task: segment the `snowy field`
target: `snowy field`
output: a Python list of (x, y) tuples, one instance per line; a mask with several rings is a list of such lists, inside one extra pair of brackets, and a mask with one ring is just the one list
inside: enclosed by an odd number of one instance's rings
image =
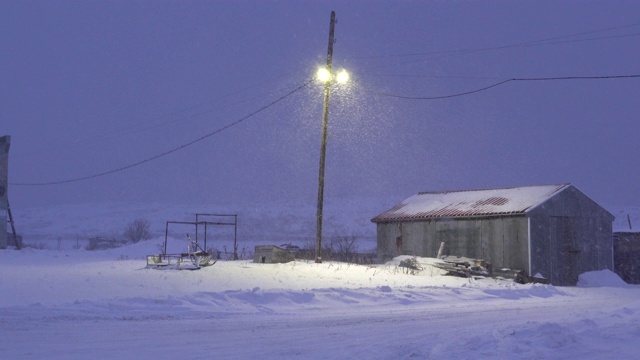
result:
[[(625, 284), (609, 270), (582, 274), (578, 287), (556, 287), (548, 285), (521, 285), (493, 279), (470, 280), (444, 276), (428, 263), (433, 259), (420, 259), (425, 269), (417, 274), (408, 274), (396, 264), (359, 265), (331, 262), (319, 264), (301, 261), (284, 264), (254, 264), (250, 260), (223, 261), (197, 271), (146, 269), (145, 255), (157, 253), (157, 245), (164, 237), (163, 228), (166, 217), (190, 217), (188, 209), (165, 209), (170, 215), (133, 206), (102, 208), (93, 205), (16, 211), (16, 219), (24, 231), (26, 243), (45, 244), (20, 251), (0, 250), (0, 359), (174, 359), (178, 358), (273, 359), (289, 358), (312, 359), (636, 359), (640, 358), (640, 287)], [(113, 249), (92, 252), (71, 245), (97, 233), (116, 235), (133, 216), (147, 215), (154, 227), (154, 239)], [(282, 208), (262, 217), (254, 213), (252, 219), (268, 233), (270, 228), (258, 219), (287, 216), (271, 239), (251, 239), (251, 244), (274, 243), (277, 231), (288, 230), (297, 239), (303, 236), (295, 231), (310, 225), (295, 222), (306, 212)], [(362, 238), (366, 248), (372, 229), (351, 218), (350, 223), (333, 220), (334, 228)], [(239, 218), (246, 228), (242, 234), (259, 234)]]

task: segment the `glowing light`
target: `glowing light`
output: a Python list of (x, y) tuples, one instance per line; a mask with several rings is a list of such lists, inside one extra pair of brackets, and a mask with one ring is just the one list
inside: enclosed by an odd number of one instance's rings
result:
[(322, 82), (326, 82), (330, 80), (331, 78), (331, 73), (325, 68), (319, 68), (318, 72), (317, 73), (317, 78)]
[(349, 79), (349, 75), (346, 70), (343, 69), (337, 74), (336, 79), (338, 83), (346, 83)]

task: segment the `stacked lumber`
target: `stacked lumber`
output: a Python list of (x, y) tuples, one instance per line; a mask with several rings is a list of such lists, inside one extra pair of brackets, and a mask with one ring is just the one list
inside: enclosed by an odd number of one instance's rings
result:
[(472, 277), (482, 277), (491, 276), (491, 264), (485, 260), (462, 257), (450, 256), (441, 257), (441, 262), (432, 265), (443, 270), (447, 271), (447, 275), (469, 278)]

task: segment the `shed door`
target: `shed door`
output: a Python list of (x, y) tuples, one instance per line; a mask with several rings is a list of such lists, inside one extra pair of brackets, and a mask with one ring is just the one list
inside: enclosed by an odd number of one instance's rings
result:
[(557, 279), (557, 284), (564, 285), (573, 285), (577, 283), (578, 277), (578, 262), (581, 255), (581, 251), (578, 245), (577, 236), (578, 238), (576, 219), (568, 217), (551, 217), (551, 231), (552, 251), (556, 252), (555, 262), (552, 266), (556, 273), (552, 276)]

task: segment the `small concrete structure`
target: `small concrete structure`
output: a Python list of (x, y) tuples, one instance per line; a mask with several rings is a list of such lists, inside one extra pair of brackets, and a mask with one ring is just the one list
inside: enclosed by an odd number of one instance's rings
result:
[(274, 245), (265, 245), (261, 246), (255, 246), (253, 263), (285, 263), (290, 262), (295, 260), (294, 255), (290, 252)]
[(6, 249), (8, 244), (7, 230), (8, 210), (8, 154), (10, 146), (10, 136), (2, 136), (0, 139), (0, 249)]
[(377, 226), (378, 261), (383, 262), (399, 255), (410, 255), (436, 258), (440, 244), (445, 242), (445, 254), (486, 260), (491, 263), (494, 269), (505, 268), (523, 270), (529, 276), (540, 274), (553, 285), (576, 285), (579, 274), (589, 271), (608, 269), (613, 270), (613, 239), (612, 224), (614, 216), (571, 184), (560, 184), (509, 188), (419, 193), (372, 219)]

